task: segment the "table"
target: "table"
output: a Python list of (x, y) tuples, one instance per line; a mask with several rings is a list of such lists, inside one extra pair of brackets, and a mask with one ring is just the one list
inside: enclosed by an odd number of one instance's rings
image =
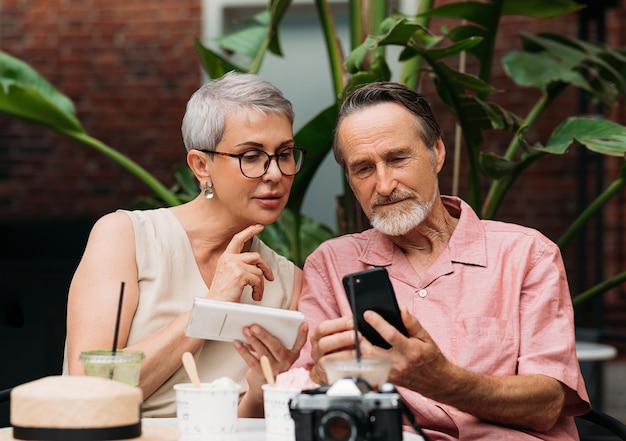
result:
[(578, 361), (603, 361), (615, 358), (617, 355), (617, 348), (610, 345), (593, 342), (581, 341), (576, 341), (576, 350)]
[(576, 351), (580, 366), (581, 372), (585, 381), (587, 391), (593, 407), (598, 410), (602, 411), (604, 407), (604, 381), (603, 362), (617, 357), (617, 348), (610, 345), (589, 341), (576, 341)]
[[(237, 432), (227, 436), (219, 438), (211, 438), (212, 440), (229, 441), (293, 441), (288, 438), (282, 437), (273, 438), (271, 435), (265, 433), (265, 423), (263, 419), (245, 418), (239, 418), (237, 426)], [(170, 426), (177, 427), (177, 423), (175, 418), (152, 418), (143, 420), (144, 423), (153, 424), (164, 424)], [(408, 432), (404, 432), (403, 437), (403, 441), (423, 441), (422, 437), (416, 434)], [(182, 436), (179, 441), (195, 441), (195, 438), (186, 437)], [(0, 433), (11, 431), (10, 427), (0, 428)]]

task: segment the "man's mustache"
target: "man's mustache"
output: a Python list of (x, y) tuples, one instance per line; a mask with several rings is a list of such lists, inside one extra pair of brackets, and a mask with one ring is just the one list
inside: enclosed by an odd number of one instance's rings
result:
[(373, 209), (377, 206), (384, 205), (400, 201), (405, 199), (412, 198), (416, 198), (415, 192), (408, 190), (394, 190), (390, 195), (384, 196), (379, 194), (375, 194), (370, 200), (370, 205)]

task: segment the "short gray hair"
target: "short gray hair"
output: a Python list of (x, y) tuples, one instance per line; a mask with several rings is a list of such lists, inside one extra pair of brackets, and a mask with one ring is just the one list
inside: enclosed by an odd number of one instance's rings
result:
[(333, 144), (333, 152), (337, 163), (345, 170), (345, 160), (338, 141), (338, 131), (344, 118), (358, 111), (377, 104), (388, 102), (400, 104), (415, 116), (415, 126), (418, 134), (428, 149), (432, 150), (436, 142), (441, 136), (441, 131), (428, 102), (423, 96), (403, 84), (391, 82), (373, 82), (365, 85), (351, 92), (344, 101), (338, 115), (336, 123)]
[(232, 71), (217, 79), (206, 82), (193, 94), (187, 104), (186, 110), (182, 123), (182, 135), (187, 152), (194, 149), (214, 151), (224, 135), (225, 122), (228, 116), (242, 109), (251, 109), (264, 113), (273, 113), (286, 116), (293, 126), (294, 114), (291, 102), (285, 98), (280, 90), (255, 74), (245, 74)]

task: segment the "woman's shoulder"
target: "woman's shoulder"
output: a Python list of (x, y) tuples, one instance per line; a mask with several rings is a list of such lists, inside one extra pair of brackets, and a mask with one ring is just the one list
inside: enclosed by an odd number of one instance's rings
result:
[(132, 229), (132, 223), (130, 218), (121, 211), (116, 211), (104, 215), (96, 221), (92, 228), (91, 235), (101, 233), (105, 234), (118, 233), (127, 230)]
[(118, 213), (129, 218), (134, 222), (140, 221), (143, 222), (149, 221), (153, 222), (164, 219), (168, 220), (174, 217), (167, 208), (155, 208), (157, 209), (137, 210), (132, 210), (120, 209), (113, 213), (110, 214)]

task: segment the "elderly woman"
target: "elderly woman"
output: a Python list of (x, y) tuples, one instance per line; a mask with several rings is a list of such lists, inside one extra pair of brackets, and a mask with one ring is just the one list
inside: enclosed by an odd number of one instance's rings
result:
[(124, 280), (125, 286), (118, 341), (118, 348), (144, 351), (140, 383), (144, 393), (143, 415), (149, 417), (173, 417), (176, 410), (173, 384), (189, 382), (181, 362), (182, 353), (193, 352), (202, 382), (227, 376), (242, 384), (243, 395), (239, 407), (239, 416), (262, 416), (263, 406), (261, 386), (264, 382), (259, 357), (267, 355), (275, 374), (287, 370), (297, 358), (306, 339), (307, 329), (303, 323), (293, 348), (287, 348), (261, 327), (255, 325), (242, 330), (248, 343), (208, 341), (186, 337), (185, 329), (194, 297), (199, 297), (295, 310), (301, 289), (301, 270), (288, 260), (276, 254), (256, 237), (266, 225), (276, 221), (287, 203), (294, 177), (301, 167), (304, 151), (294, 146), (292, 125), (294, 117), (291, 104), (278, 89), (255, 75), (228, 73), (221, 78), (204, 84), (189, 100), (182, 124), (183, 139), (187, 150), (187, 162), (203, 190), (194, 200), (176, 207), (139, 211), (120, 210), (103, 216), (93, 227), (83, 256), (73, 278), (69, 291), (65, 367), (69, 374), (83, 374), (79, 356), (82, 350), (110, 348), (116, 321), (120, 284)]

